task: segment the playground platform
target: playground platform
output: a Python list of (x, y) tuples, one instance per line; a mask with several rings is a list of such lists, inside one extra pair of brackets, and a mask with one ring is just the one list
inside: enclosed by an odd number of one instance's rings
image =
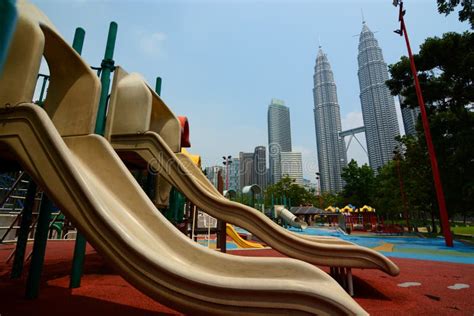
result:
[[(68, 288), (74, 243), (73, 241), (49, 241), (47, 249), (41, 291), (39, 299), (29, 301), (24, 298), (26, 278), (28, 267), (26, 264), (23, 278), (11, 281), (9, 277), (11, 266), (4, 262), (14, 247), (13, 245), (0, 245), (0, 315), (66, 315), (70, 316), (90, 314), (115, 315), (174, 315), (178, 313), (157, 303), (141, 293), (130, 285), (111, 268), (95, 250), (88, 246), (84, 274), (81, 287), (73, 290)], [(379, 270), (354, 270), (355, 300), (371, 315), (474, 315), (474, 264), (443, 262), (393, 257), (394, 262), (400, 267), (401, 272), (398, 277), (389, 277)], [(283, 255), (271, 249), (255, 250), (241, 250), (235, 249), (227, 251), (232, 255), (282, 257)]]

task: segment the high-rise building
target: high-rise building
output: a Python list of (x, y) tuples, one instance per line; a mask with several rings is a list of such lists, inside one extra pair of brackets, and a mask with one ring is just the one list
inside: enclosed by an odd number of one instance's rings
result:
[(281, 170), (281, 177), (289, 176), (292, 179), (294, 179), (296, 184), (303, 186), (303, 181), (302, 158), (302, 154), (299, 152), (280, 152)]
[(237, 191), (241, 190), (240, 189), (240, 159), (238, 158), (232, 158), (231, 161), (230, 159), (231, 163), (229, 166), (229, 190), (231, 189)]
[[(417, 135), (416, 128), (417, 121), (420, 114), (420, 110), (419, 107), (413, 108), (414, 109), (406, 107), (401, 109), (402, 118), (405, 132), (406, 135), (416, 136)], [(403, 97), (399, 96), (400, 105), (403, 101)]]
[(314, 101), (314, 114), (318, 160), (322, 191), (327, 192), (336, 193), (342, 190), (344, 184), (341, 175), (342, 169), (346, 164), (347, 159), (346, 155), (344, 138), (340, 137), (341, 127), (340, 108), (338, 102), (336, 85), (334, 79), (333, 73), (326, 55), (320, 47), (316, 60), (313, 79), (314, 79), (313, 97)]
[(267, 179), (266, 170), (267, 170), (266, 165), (266, 150), (265, 146), (257, 146), (254, 151), (253, 170), (252, 168), (253, 176), (253, 184), (255, 184), (259, 185), (262, 189), (266, 189), (267, 184), (266, 177)]
[(221, 175), (223, 178), (224, 181), (225, 179), (225, 175), (224, 170), (222, 166), (212, 166), (210, 167), (206, 167), (205, 170), (206, 175), (210, 182), (217, 188), (218, 184), (218, 174), (219, 170), (221, 171)]
[(362, 30), (359, 37), (358, 56), (358, 73), (360, 88), (360, 97), (365, 128), (369, 162), (372, 169), (376, 171), (393, 158), (393, 151), (396, 144), (395, 137), (399, 135), (399, 131), (394, 100), (390, 93), (388, 88), (385, 83), (388, 78), (388, 70), (383, 58), (382, 51), (373, 33), (367, 26), (364, 21)]
[(240, 183), (240, 190), (244, 187), (253, 184), (253, 172), (252, 172), (254, 168), (254, 153), (250, 153), (240, 152), (239, 155), (239, 159), (240, 163), (239, 165)]
[(271, 183), (273, 184), (279, 181), (281, 176), (280, 157), (280, 152), (291, 152), (292, 148), (291, 141), (290, 112), (289, 108), (285, 106), (284, 100), (272, 99), (268, 109), (267, 124), (268, 122), (268, 139), (270, 179)]

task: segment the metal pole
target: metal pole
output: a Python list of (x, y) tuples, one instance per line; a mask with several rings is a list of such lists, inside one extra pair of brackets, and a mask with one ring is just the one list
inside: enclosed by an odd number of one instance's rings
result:
[[(76, 239), (73, 257), (72, 268), (70, 280), (70, 288), (76, 288), (80, 286), (81, 279), (84, 262), (86, 247), (86, 240), (84, 236), (77, 230)], [(82, 54), (83, 42), (84, 44), (85, 33), (84, 29), (77, 27), (75, 33), (72, 46), (78, 54)]]
[(420, 109), (424, 131), (425, 136), (432, 169), (440, 215), (441, 226), (442, 226), (446, 246), (453, 247), (453, 239), (451, 234), (449, 220), (440, 176), (438, 166), (435, 149), (433, 145), (432, 140), (429, 123), (426, 111), (422, 93), (413, 56), (411, 49), (404, 19), (403, 1), (400, 1), (399, 6), (399, 20), (401, 24), (400, 30), (405, 39), (409, 57), (411, 70), (414, 80), (417, 98)]
[(11, 275), (12, 279), (20, 278), (23, 270), (24, 259), (28, 238), (29, 232), (29, 228), (31, 224), (33, 210), (37, 186), (30, 178), (30, 182), (28, 187), (22, 216), (20, 226), (18, 233), (17, 243), (13, 265)]
[(5, 0), (0, 2), (0, 74), (2, 73), (4, 64), (6, 60), (8, 53), (10, 44), (13, 37), (14, 32), (17, 18), (17, 13), (15, 4), (15, 0)]
[(162, 78), (161, 77), (157, 77), (156, 79), (155, 92), (160, 96), (161, 96), (162, 80)]
[(111, 22), (109, 28), (108, 36), (107, 41), (105, 53), (101, 65), (102, 70), (101, 75), (101, 92), (99, 105), (96, 122), (95, 129), (95, 133), (100, 135), (104, 135), (106, 109), (107, 103), (107, 99), (109, 91), (110, 83), (110, 75), (114, 68), (114, 64), (113, 55), (115, 46), (117, 31), (118, 26), (116, 22)]
[(27, 282), (26, 289), (26, 299), (34, 299), (38, 297), (40, 286), (40, 282), (47, 242), (49, 227), (50, 216), (53, 205), (49, 198), (43, 193), (43, 196), (39, 213), (39, 217), (37, 223), (33, 248), (33, 250)]
[(42, 106), (44, 104), (42, 104), (44, 96), (44, 93), (46, 88), (46, 84), (49, 79), (49, 76), (43, 75), (38, 75), (41, 76), (43, 79), (42, 84), (38, 101), (38, 104)]

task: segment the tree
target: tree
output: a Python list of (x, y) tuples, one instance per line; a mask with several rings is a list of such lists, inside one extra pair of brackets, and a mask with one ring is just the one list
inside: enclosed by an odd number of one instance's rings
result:
[(459, 4), (462, 7), (458, 14), (460, 21), (464, 21), (468, 20), (472, 28), (474, 28), (474, 6), (472, 0), (437, 0), (438, 9), (439, 13), (443, 13), (448, 16)]
[(311, 192), (307, 190), (303, 187), (295, 183), (293, 179), (292, 179), (285, 175), (278, 183), (268, 186), (265, 193), (265, 205), (272, 205), (272, 196), (274, 204), (285, 203), (289, 206), (291, 201), (291, 206), (308, 205), (313, 205), (315, 197)]
[[(447, 206), (450, 217), (455, 214), (460, 213), (466, 216), (474, 200), (474, 132), (474, 113), (471, 108), (474, 103), (474, 34), (466, 32), (462, 34), (452, 33), (445, 33), (442, 38), (428, 38), (421, 46), (420, 53), (414, 56), (419, 73), (419, 78), (429, 117), (431, 132), (434, 146), (436, 150), (439, 168), (445, 194)], [(402, 139), (406, 148), (405, 154), (407, 173), (413, 175), (423, 173), (424, 175), (413, 180), (413, 188), (417, 194), (411, 197), (417, 206), (421, 208), (421, 199), (433, 203), (431, 211), (436, 208), (433, 185), (425, 183), (421, 178), (432, 181), (430, 165), (426, 162), (427, 152), (425, 140), (420, 122), (417, 127), (419, 137), (415, 139)], [(401, 95), (405, 98), (400, 106), (414, 108), (418, 105), (409, 63), (407, 57), (402, 57), (398, 63), (389, 66), (392, 77), (387, 83), (393, 95)], [(422, 188), (430, 193), (423, 192)]]
[(383, 214), (386, 219), (399, 219), (399, 214), (403, 213), (403, 205), (400, 196), (400, 190), (396, 167), (394, 160), (389, 162), (380, 168), (374, 183), (375, 183), (373, 193), (373, 202), (372, 206), (376, 208), (378, 216)]
[(346, 201), (346, 203), (350, 203), (356, 206), (362, 207), (365, 204), (372, 205), (372, 196), (374, 185), (374, 179), (375, 179), (373, 170), (366, 164), (359, 167), (356, 161), (352, 159), (347, 166), (343, 168), (341, 175), (346, 184), (344, 187), (342, 194)]

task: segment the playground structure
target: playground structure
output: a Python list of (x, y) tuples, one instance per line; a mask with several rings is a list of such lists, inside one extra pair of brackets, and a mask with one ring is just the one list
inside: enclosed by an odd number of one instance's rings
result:
[[(159, 173), (156, 188), (160, 198), (155, 204), (166, 203), (171, 186), (180, 190), (196, 205), (210, 214), (247, 229), (276, 249), (292, 257), (312, 263), (328, 265), (335, 269), (356, 267), (380, 269), (392, 275), (398, 274), (398, 268), (391, 261), (374, 251), (348, 243), (339, 244), (334, 239), (299, 237), (281, 228), (256, 210), (225, 199), (209, 182), (186, 154), (180, 153), (183, 142), (181, 124), (164, 102), (137, 74), (126, 74), (116, 67), (106, 126), (104, 130), (105, 108), (98, 107), (101, 86), (96, 75), (77, 53), (60, 37), (43, 13), (22, 0), (18, 5), (18, 21), (5, 66), (0, 78), (0, 158), (2, 167), (14, 169), (20, 165), (77, 227), (98, 252), (106, 257), (129, 282), (148, 295), (169, 306), (185, 312), (240, 313), (302, 312), (324, 314), (361, 314), (365, 313), (332, 278), (313, 266), (300, 261), (284, 259), (243, 258), (221, 254), (196, 245), (164, 218), (137, 183), (121, 159), (127, 162), (140, 158), (148, 164), (154, 161), (153, 169)], [(43, 108), (31, 103), (41, 58), (44, 54), (50, 70), (50, 84)], [(46, 219), (48, 203), (40, 209), (39, 222)]]
[(282, 205), (274, 205), (276, 216), (282, 218), (285, 223), (293, 227), (299, 228), (302, 229), (306, 229), (309, 225), (304, 221), (300, 219), (288, 210)]
[[(109, 107), (109, 113), (105, 135), (114, 149), (123, 160), (142, 160), (143, 165), (151, 166), (152, 170), (165, 180), (167, 187), (175, 187), (181, 192), (196, 206), (212, 216), (243, 228), (254, 234), (268, 245), (289, 256), (306, 261), (310, 263), (345, 268), (373, 268), (380, 269), (391, 275), (398, 275), (398, 268), (388, 259), (382, 255), (370, 249), (353, 245), (345, 247), (334, 247), (325, 243), (325, 239), (319, 242), (313, 239), (310, 243), (306, 238), (297, 237), (275, 223), (263, 214), (253, 208), (226, 199), (208, 180), (199, 168), (191, 161), (189, 157), (179, 152), (179, 132), (171, 133), (167, 130), (162, 130), (163, 136), (152, 129), (152, 118), (157, 116), (156, 112), (161, 108), (165, 109), (161, 115), (160, 122), (161, 126), (179, 125), (173, 122), (172, 114), (160, 97), (150, 89), (139, 75), (126, 73), (122, 68), (116, 67), (115, 72)], [(286, 211), (287, 218), (291, 223), (293, 214)], [(171, 142), (171, 148), (165, 139)]]

